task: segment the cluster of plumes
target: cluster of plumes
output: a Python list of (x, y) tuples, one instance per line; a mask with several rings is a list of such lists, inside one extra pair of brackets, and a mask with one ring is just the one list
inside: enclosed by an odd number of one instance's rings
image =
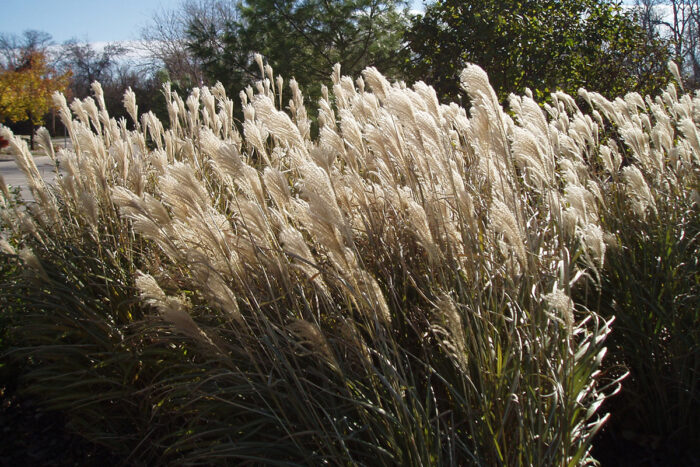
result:
[[(94, 85), (96, 99), (74, 100), (70, 107), (61, 95), (54, 96), (74, 147), (55, 156), (46, 130), (38, 138), (48, 155), (59, 158), (62, 172), (53, 190), (44, 184), (25, 145), (5, 130), (37, 203), (28, 205), (33, 216), (14, 205), (3, 182), (3, 216), (25, 234), (37, 237), (85, 232), (100, 239), (105, 219), (121, 218), (129, 239), (150, 242), (161, 255), (158, 261), (141, 260), (147, 267), (134, 279), (143, 300), (182, 334), (225, 355), (215, 330), (200, 328), (190, 315), (191, 301), (183, 291), (192, 291), (239, 334), (259, 332), (260, 313), (272, 313), (307, 348), (337, 370), (342, 365), (340, 348), (355, 347), (354, 355), (370, 369), (376, 365), (372, 337), (390, 335), (399, 322), (415, 319), (411, 326), (425, 330), (426, 346), (434, 342), (473, 385), (475, 364), (494, 377), (508, 365), (535, 364), (541, 391), (528, 392), (523, 381), (534, 377), (518, 370), (508, 382), (497, 380), (506, 392), (499, 415), (546, 419), (553, 410), (569, 414), (571, 451), (561, 455), (568, 463), (603, 421), (595, 413), (605, 396), (595, 385), (609, 325), (591, 311), (575, 309), (571, 288), (600, 276), (607, 248), (616, 246), (614, 234), (601, 228), (600, 215), (610, 185), (623, 183), (631, 207), (642, 217), (654, 210), (654, 190), (683, 182), (679, 177), (698, 175), (700, 100), (684, 93), (679, 99), (673, 86), (654, 100), (631, 94), (611, 102), (597, 94), (580, 91), (592, 112), (585, 115), (570, 96), (556, 92), (543, 109), (530, 95), (510, 97), (510, 113), (502, 110), (483, 70), (472, 64), (460, 76), (472, 108), (440, 104), (433, 89), (420, 82), (411, 87), (389, 82), (372, 67), (355, 81), (333, 69), (331, 90), (324, 88), (318, 106), (318, 137), (295, 80), (286, 84), (260, 61), (262, 80), (240, 94), (244, 119), (239, 132), (232, 103), (221, 86), (197, 89), (185, 100), (164, 86), (169, 121), (166, 126), (151, 112), (139, 116), (134, 94), (128, 90), (123, 100), (133, 124), (109, 118), (99, 84)], [(585, 385), (546, 383), (578, 379), (584, 365)], [(525, 398), (541, 398), (528, 416)], [(484, 331), (483, 342), (474, 343), (476, 329)], [(406, 302), (407, 289), (414, 294), (416, 303)]]

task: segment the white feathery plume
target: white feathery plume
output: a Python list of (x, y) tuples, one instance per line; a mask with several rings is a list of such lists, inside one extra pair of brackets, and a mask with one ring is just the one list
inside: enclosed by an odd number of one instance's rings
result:
[(630, 92), (632, 93), (627, 93), (624, 97), (624, 101), (627, 103), (629, 111), (638, 114), (640, 110), (642, 112), (646, 111), (646, 105), (643, 98), (640, 94), (635, 92)]
[[(473, 109), (483, 109), (491, 118), (490, 123), (495, 126), (495, 142), (500, 141), (502, 134), (497, 134), (506, 129), (502, 128), (504, 115), (498, 102), (498, 99), (495, 92), (491, 86), (487, 75), (485, 71), (477, 65), (473, 64), (469, 64), (462, 72), (460, 76), (460, 82), (461, 86), (469, 95), (473, 102)], [(505, 150), (505, 147), (500, 148)]]
[(559, 288), (557, 283), (555, 283), (552, 291), (544, 296), (545, 301), (552, 311), (556, 313), (553, 317), (558, 320), (560, 320), (565, 324), (568, 334), (572, 335), (573, 332), (574, 316), (573, 312), (574, 308), (573, 300), (567, 295), (563, 289)]
[(255, 62), (258, 66), (260, 71), (261, 77), (263, 79), (265, 75), (265, 71), (262, 54), (256, 53), (254, 55), (254, 60)]
[(382, 290), (376, 280), (366, 270), (356, 269), (354, 272), (355, 285), (359, 289), (358, 292), (364, 297), (365, 306), (361, 306), (361, 310), (369, 308), (373, 315), (370, 318), (376, 317), (381, 324), (388, 325), (391, 323), (392, 319), (391, 313), (384, 297)]
[(252, 121), (246, 120), (243, 124), (243, 128), (245, 139), (252, 147), (256, 149), (258, 153), (266, 164), (269, 164), (270, 160), (266, 146), (264, 142), (265, 137), (259, 125)]
[(100, 115), (99, 111), (95, 102), (91, 97), (87, 97), (84, 101), (84, 108), (89, 117), (90, 121), (98, 134), (102, 134), (102, 129)]
[(45, 154), (51, 158), (55, 163), (56, 159), (56, 156), (50, 134), (48, 130), (44, 127), (40, 127), (36, 133), (37, 138), (37, 142), (39, 146)]
[(604, 239), (603, 232), (599, 225), (590, 223), (581, 229), (580, 237), (583, 245), (586, 251), (592, 258), (595, 263), (602, 269), (604, 265), (606, 246)]
[(541, 189), (551, 183), (553, 172), (552, 168), (545, 165), (542, 154), (542, 150), (536, 138), (532, 132), (520, 127), (516, 127), (513, 131), (513, 138), (512, 149), (516, 164), (525, 171), (526, 176), (533, 182), (535, 186)]
[(441, 117), (440, 105), (438, 100), (436, 91), (433, 87), (426, 85), (424, 82), (420, 81), (414, 84), (413, 88), (415, 91), (422, 99), (425, 104), (426, 109), (436, 121), (440, 121)]
[(394, 88), (389, 88), (386, 94), (383, 104), (385, 109), (394, 116), (398, 118), (407, 129), (413, 128), (415, 121), (413, 105), (411, 100), (405, 92)]
[(199, 126), (199, 118), (200, 98), (201, 92), (200, 88), (194, 87), (185, 102), (186, 110), (184, 107), (180, 109), (181, 113), (185, 118), (187, 128), (193, 133)]
[(272, 99), (267, 96), (258, 95), (252, 100), (255, 111), (256, 118), (266, 126), (272, 136), (277, 138), (288, 147), (305, 148), (305, 144), (299, 130), (286, 113), (275, 109)]
[(273, 246), (271, 241), (274, 237), (262, 207), (259, 203), (240, 198), (236, 200), (236, 206), (240, 219), (240, 225), (244, 227), (245, 233), (243, 236), (250, 240), (256, 246), (266, 248), (270, 248)]
[(196, 262), (194, 267), (196, 280), (205, 296), (228, 317), (240, 325), (243, 321), (243, 315), (241, 314), (236, 295), (226, 283), (223, 278), (217, 271), (213, 271), (205, 265), (205, 262)]
[(24, 265), (35, 272), (40, 278), (46, 281), (49, 280), (48, 276), (39, 259), (33, 250), (25, 247), (19, 251), (19, 256)]
[(289, 255), (291, 263), (304, 273), (307, 278), (312, 281), (322, 290), (327, 293), (328, 292), (319, 269), (315, 266), (316, 261), (301, 233), (290, 225), (280, 231), (279, 240), (284, 250), (285, 254)]
[[(335, 232), (339, 231), (347, 241), (351, 242), (352, 234), (337, 203), (337, 199), (326, 171), (314, 164), (308, 163), (299, 168), (303, 178), (302, 188), (304, 197), (308, 202), (308, 211), (314, 225), (313, 235), (317, 235), (326, 248), (336, 252), (342, 245)], [(343, 255), (338, 253), (339, 257)]]
[(616, 143), (614, 139), (609, 140), (607, 145), (611, 152), (613, 163), (614, 172), (618, 173), (622, 164), (622, 156)]
[(130, 87), (125, 91), (123, 98), (123, 103), (126, 110), (129, 115), (132, 119), (137, 128), (139, 127), (138, 108), (136, 102), (136, 98), (135, 94)]
[(669, 61), (668, 64), (668, 68), (674, 78), (678, 84), (683, 90), (683, 81), (682, 81), (678, 65), (673, 61)]
[(166, 296), (166, 295), (151, 275), (138, 271), (135, 281), (135, 285), (139, 289), (141, 299), (146, 303), (156, 308), (163, 319), (175, 328), (179, 332), (189, 337), (212, 346), (215, 346), (211, 339), (204, 332), (194, 321), (187, 310), (188, 306), (184, 300), (180, 298)]
[(90, 124), (89, 116), (85, 108), (82, 100), (78, 99), (74, 99), (70, 105), (71, 110), (73, 111), (83, 125), (89, 126)]
[(357, 88), (358, 92), (360, 93), (364, 93), (365, 91), (365, 83), (363, 78), (361, 77), (363, 76), (358, 76), (355, 81)]
[(523, 268), (527, 268), (527, 255), (524, 242), (524, 237), (515, 215), (507, 205), (499, 200), (494, 198), (492, 201), (491, 210), (492, 225), (494, 233), (501, 233), (504, 237), (514, 253)]
[(322, 358), (324, 362), (334, 369), (338, 369), (339, 365), (334, 356), (328, 341), (321, 330), (318, 325), (305, 320), (297, 320), (289, 324), (288, 328), (297, 338), (300, 345), (305, 346), (309, 346), (311, 351), (314, 355)]
[(91, 88), (95, 97), (97, 101), (97, 105), (99, 106), (100, 111), (106, 111), (106, 108), (103, 89), (100, 82), (94, 80), (91, 84)]
[(362, 75), (366, 83), (374, 94), (381, 100), (385, 99), (387, 93), (391, 87), (390, 84), (382, 74), (374, 67), (369, 67), (362, 71)]
[(4, 238), (0, 237), (0, 252), (1, 252), (8, 255), (17, 255), (17, 253), (13, 246)]
[[(695, 164), (700, 164), (700, 138), (698, 134), (697, 127), (693, 121), (689, 118), (684, 118), (679, 122), (679, 127), (683, 134), (690, 144), (692, 148), (692, 159)], [(690, 158), (689, 156), (687, 162), (690, 162)]]
[(576, 215), (578, 225), (585, 225), (597, 221), (598, 217), (597, 209), (594, 200), (593, 196), (587, 189), (580, 185), (570, 184), (566, 186), (566, 191), (564, 198), (567, 203)]
[(304, 140), (310, 140), (311, 122), (308, 117), (306, 107), (304, 104), (304, 98), (296, 80), (292, 79), (289, 83), (290, 88), (292, 92), (292, 98), (290, 101), (290, 109), (292, 112), (293, 117), (298, 129)]
[(421, 245), (426, 251), (431, 261), (437, 260), (439, 256), (439, 249), (436, 244), (432, 235), (427, 215), (423, 207), (411, 198), (402, 196), (402, 203), (405, 210), (409, 228), (417, 237)]
[(601, 159), (603, 163), (603, 166), (608, 173), (612, 175), (616, 173), (616, 169), (613, 163), (611, 155), (611, 151), (610, 146), (604, 145), (599, 147), (599, 154)]
[(352, 113), (349, 110), (345, 109), (339, 113), (342, 136), (345, 143), (349, 149), (346, 153), (348, 162), (353, 170), (357, 171), (365, 165), (366, 153), (365, 145), (362, 134), (362, 128)]
[(52, 98), (54, 106), (58, 109), (59, 117), (69, 133), (72, 133), (72, 116), (64, 95), (56, 91), (52, 94)]
[(10, 193), (4, 178), (0, 172), (0, 194), (2, 194), (3, 200), (3, 207), (5, 201), (10, 201), (11, 197)]
[(654, 199), (641, 171), (636, 166), (633, 165), (622, 168), (622, 176), (625, 183), (628, 194), (633, 200), (633, 206), (635, 210), (642, 218), (646, 218), (646, 209), (651, 208), (654, 212), (656, 208)]
[(43, 212), (51, 218), (54, 223), (60, 223), (60, 219), (58, 213), (58, 209), (55, 198), (48, 189), (37, 167), (33, 157), (25, 141), (15, 135), (6, 127), (0, 126), (0, 135), (9, 142), (15, 162), (27, 179), (27, 183), (35, 200), (41, 207)]
[(631, 149), (636, 159), (640, 161), (645, 170), (649, 171), (658, 170), (650, 156), (649, 137), (648, 133), (642, 131), (640, 127), (630, 122), (620, 129), (620, 133), (628, 147)]
[(468, 364), (468, 351), (466, 347), (467, 340), (462, 317), (457, 308), (453, 299), (444, 293), (436, 302), (434, 311), (435, 315), (431, 327), (431, 331), (438, 337), (440, 344), (456, 362), (461, 369), (466, 369)]
[[(414, 114), (416, 132), (420, 135), (420, 140), (426, 155), (442, 155), (443, 153), (443, 147), (441, 139), (441, 131), (435, 119), (428, 113), (424, 111), (416, 111)], [(438, 159), (443, 160), (443, 155)]]
[(345, 147), (342, 137), (335, 131), (326, 125), (320, 131), (318, 139), (318, 145), (313, 148), (310, 152), (311, 159), (318, 165), (323, 168), (326, 172), (331, 173), (336, 160), (346, 161), (347, 157)]

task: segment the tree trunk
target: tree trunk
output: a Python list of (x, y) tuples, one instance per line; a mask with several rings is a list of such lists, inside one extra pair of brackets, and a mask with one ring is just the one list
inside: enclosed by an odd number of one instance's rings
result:
[(34, 141), (35, 125), (33, 116), (31, 111), (28, 111), (27, 114), (29, 123), (30, 135), (30, 150), (34, 150)]

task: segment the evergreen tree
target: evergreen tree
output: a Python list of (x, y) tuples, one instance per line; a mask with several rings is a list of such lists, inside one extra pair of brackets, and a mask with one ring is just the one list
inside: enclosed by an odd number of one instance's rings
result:
[(308, 89), (311, 83), (328, 80), (333, 64), (340, 63), (343, 73), (356, 76), (367, 66), (374, 66), (390, 76), (397, 77), (405, 58), (403, 50), (403, 35), (409, 24), (408, 14), (405, 1), (399, 0), (247, 0), (238, 4), (238, 17), (228, 23), (223, 31), (206, 22), (192, 18), (188, 30), (188, 47), (196, 57), (202, 60), (204, 70), (212, 81), (221, 81), (228, 90), (237, 92), (259, 75), (252, 58), (254, 53), (261, 53), (277, 73), (287, 78), (295, 77), (304, 91), (316, 97), (320, 91)]

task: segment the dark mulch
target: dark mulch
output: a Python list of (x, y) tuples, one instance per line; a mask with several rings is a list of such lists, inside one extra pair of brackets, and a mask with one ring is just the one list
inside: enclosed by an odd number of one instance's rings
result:
[[(14, 394), (12, 389), (0, 388), (0, 466), (54, 466), (107, 467), (121, 465), (120, 461), (104, 448), (94, 444), (70, 432), (66, 425), (66, 418), (61, 413), (44, 410), (30, 398), (21, 397)], [(663, 442), (659, 439), (637, 435), (630, 432), (620, 432), (606, 427), (597, 436), (594, 442), (593, 456), (600, 462), (602, 467), (669, 467), (673, 466), (700, 467), (700, 456), (696, 452)]]
[(622, 431), (605, 427), (594, 439), (593, 456), (600, 462), (602, 467), (675, 467), (679, 466), (688, 467), (700, 467), (700, 458), (697, 447), (677, 446), (658, 437), (641, 435), (628, 430)]
[(60, 413), (42, 410), (32, 399), (20, 397), (5, 387), (0, 388), (0, 465), (16, 467), (25, 466), (83, 466), (87, 467), (96, 466), (106, 467), (118, 464), (117, 460), (101, 447), (91, 443), (80, 437), (71, 433), (67, 428), (65, 418)]

